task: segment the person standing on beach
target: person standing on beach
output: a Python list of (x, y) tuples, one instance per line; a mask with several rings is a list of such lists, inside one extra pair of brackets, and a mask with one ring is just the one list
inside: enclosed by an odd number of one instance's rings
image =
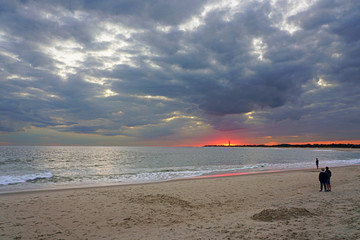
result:
[(326, 172), (325, 170), (326, 176), (326, 191), (331, 191), (331, 187), (330, 180), (332, 174), (330, 170), (329, 171), (329, 167), (326, 167)]
[(324, 191), (326, 191), (326, 187), (327, 173), (326, 175), (325, 170), (326, 169), (322, 168), (320, 173), (319, 174), (319, 178), (321, 189), (320, 187), (320, 192), (322, 192), (324, 186)]
[(319, 167), (319, 161), (317, 157), (316, 159), (316, 164), (317, 170)]

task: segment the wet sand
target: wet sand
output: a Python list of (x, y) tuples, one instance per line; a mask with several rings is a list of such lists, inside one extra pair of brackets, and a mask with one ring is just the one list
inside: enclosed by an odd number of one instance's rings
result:
[(39, 191), (18, 193), (0, 194), (0, 239), (202, 239), (344, 239), (351, 240), (360, 239), (360, 166), (329, 168), (332, 172), (332, 192), (319, 192), (318, 169), (310, 169), (226, 177), (193, 179), (136, 185)]

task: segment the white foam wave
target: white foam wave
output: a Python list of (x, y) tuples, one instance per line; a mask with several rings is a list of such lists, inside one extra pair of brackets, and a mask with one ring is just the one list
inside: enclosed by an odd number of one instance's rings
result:
[(52, 178), (53, 176), (54, 175), (50, 172), (41, 172), (43, 173), (39, 173), (20, 175), (8, 175), (0, 176), (0, 185), (7, 185), (21, 183), (38, 179)]
[(148, 172), (142, 172), (140, 173), (122, 176), (119, 181), (128, 183), (131, 182), (142, 182), (163, 181), (177, 179), (181, 179), (185, 178), (194, 177), (210, 174), (221, 171), (222, 172), (228, 172), (243, 171), (249, 169), (249, 170), (255, 168), (264, 167), (261, 165), (251, 165), (247, 166), (213, 166), (205, 167), (197, 169), (190, 169), (191, 167), (187, 170), (180, 170), (170, 169), (166, 170), (162, 169), (158, 169), (154, 171)]
[(122, 182), (146, 182), (159, 181), (163, 181), (172, 179), (185, 178), (189, 177), (198, 176), (211, 172), (212, 171), (173, 171), (171, 172), (148, 172), (140, 173), (133, 175), (124, 176), (124, 177), (119, 180)]

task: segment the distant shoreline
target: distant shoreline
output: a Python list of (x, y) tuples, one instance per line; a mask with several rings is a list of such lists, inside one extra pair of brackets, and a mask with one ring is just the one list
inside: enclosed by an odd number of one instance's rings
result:
[(353, 148), (360, 149), (360, 144), (280, 144), (276, 145), (205, 145), (202, 147), (253, 147), (272, 148)]

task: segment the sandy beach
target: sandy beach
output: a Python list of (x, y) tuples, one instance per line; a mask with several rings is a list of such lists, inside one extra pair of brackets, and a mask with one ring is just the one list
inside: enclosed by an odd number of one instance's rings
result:
[(342, 239), (351, 240), (360, 239), (360, 166), (332, 167), (332, 192), (319, 192), (318, 169), (310, 169), (237, 176), (212, 178), (190, 179), (157, 183), (121, 186), (101, 187), (0, 194), (0, 239), (173, 239)]

